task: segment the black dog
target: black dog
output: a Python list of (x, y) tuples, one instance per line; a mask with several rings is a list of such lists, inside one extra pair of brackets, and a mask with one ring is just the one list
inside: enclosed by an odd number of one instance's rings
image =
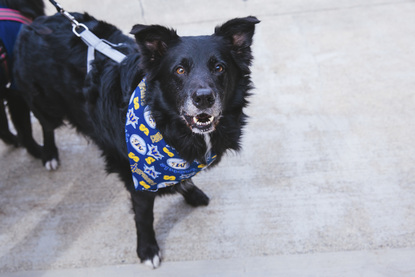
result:
[[(26, 147), (29, 153), (36, 157), (41, 157), (41, 148), (33, 139), (30, 118), (30, 112), (29, 108), (25, 102), (16, 92), (16, 88), (14, 82), (12, 73), (13, 67), (13, 48), (22, 24), (29, 24), (31, 20), (39, 16), (44, 15), (44, 4), (42, 0), (0, 0), (0, 93), (0, 137), (5, 143), (17, 146), (21, 144)], [(5, 101), (7, 102), (11, 118), (17, 132), (17, 137), (10, 132), (5, 107)]]
[[(153, 228), (153, 210), (154, 200), (157, 195), (179, 192), (191, 206), (207, 205), (210, 199), (188, 179), (154, 192), (141, 187), (133, 180), (131, 160), (140, 160), (127, 150), (125, 127), (131, 119), (126, 117), (129, 105), (148, 105), (152, 117), (160, 133), (156, 138), (163, 138), (167, 144), (164, 155), (170, 155), (173, 147), (187, 163), (196, 162), (207, 163), (207, 152), (216, 154), (213, 164), (217, 164), (227, 149), (240, 150), (241, 131), (247, 118), (242, 109), (247, 105), (247, 97), (251, 88), (250, 68), (252, 57), (250, 48), (255, 26), (259, 21), (254, 17), (239, 18), (231, 20), (215, 29), (215, 33), (210, 36), (180, 37), (174, 31), (158, 25), (135, 25), (130, 33), (135, 35), (136, 43), (113, 26), (97, 20), (86, 14), (73, 14), (78, 21), (83, 23), (97, 36), (116, 44), (122, 43), (118, 50), (128, 56), (120, 65), (98, 53), (89, 74), (86, 70), (86, 45), (72, 33), (70, 23), (60, 15), (39, 18), (30, 26), (23, 28), (16, 45), (16, 80), (25, 98), (43, 127), (44, 137), (43, 162), (55, 168), (59, 159), (54, 140), (54, 129), (62, 125), (65, 118), (81, 133), (91, 138), (101, 149), (106, 161), (106, 171), (117, 172), (131, 194), (138, 237), (137, 253), (141, 261), (155, 268), (160, 264), (160, 253)], [(129, 100), (133, 92), (144, 76), (146, 80), (146, 93), (141, 103)], [(143, 143), (140, 150), (153, 145)], [(145, 181), (152, 179), (148, 175)]]

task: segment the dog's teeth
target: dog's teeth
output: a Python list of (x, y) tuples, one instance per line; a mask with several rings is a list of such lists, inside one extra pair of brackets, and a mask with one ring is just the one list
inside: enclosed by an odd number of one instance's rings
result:
[(199, 120), (197, 116), (196, 116), (192, 118), (193, 123), (198, 126), (206, 126), (210, 124), (214, 121), (214, 116), (210, 116), (207, 120), (205, 118), (204, 121)]

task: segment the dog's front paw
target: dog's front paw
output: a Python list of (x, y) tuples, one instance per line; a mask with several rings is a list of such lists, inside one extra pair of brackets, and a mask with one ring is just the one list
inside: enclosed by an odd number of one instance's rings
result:
[(138, 243), (137, 253), (142, 263), (149, 267), (154, 269), (159, 267), (161, 263), (161, 254), (158, 246), (157, 243), (153, 244), (149, 243), (149, 240), (143, 240), (139, 245)]
[(195, 186), (194, 187), (190, 189), (183, 194), (184, 197), (186, 202), (190, 205), (194, 207), (203, 206), (207, 206), (209, 203), (209, 197), (201, 190)]
[(161, 263), (161, 254), (159, 251), (157, 254), (152, 257), (154, 258), (150, 258), (142, 261), (145, 265), (153, 269), (155, 269), (159, 267)]
[(50, 160), (45, 162), (44, 164), (45, 168), (49, 171), (53, 171), (58, 169), (59, 165), (59, 163), (57, 159), (54, 158)]

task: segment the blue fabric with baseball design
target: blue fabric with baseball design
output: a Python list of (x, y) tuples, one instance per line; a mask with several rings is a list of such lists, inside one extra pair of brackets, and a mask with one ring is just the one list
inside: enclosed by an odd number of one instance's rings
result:
[(143, 190), (156, 192), (158, 189), (174, 185), (185, 179), (189, 179), (211, 164), (215, 160), (216, 156), (211, 152), (207, 157), (207, 163), (203, 164), (197, 161), (190, 163), (181, 158), (175, 149), (169, 145), (164, 141), (163, 137), (157, 128), (149, 107), (145, 104), (144, 99), (146, 91), (146, 82), (144, 78), (135, 90), (130, 99), (126, 120), (125, 129), (125, 134), (129, 158), (134, 184), (136, 190)]

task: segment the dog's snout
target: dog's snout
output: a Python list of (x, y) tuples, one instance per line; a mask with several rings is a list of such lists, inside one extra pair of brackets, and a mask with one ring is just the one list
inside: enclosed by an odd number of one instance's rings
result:
[(192, 98), (193, 103), (196, 107), (200, 109), (204, 109), (212, 107), (215, 101), (215, 97), (213, 91), (210, 89), (198, 89), (193, 93)]

